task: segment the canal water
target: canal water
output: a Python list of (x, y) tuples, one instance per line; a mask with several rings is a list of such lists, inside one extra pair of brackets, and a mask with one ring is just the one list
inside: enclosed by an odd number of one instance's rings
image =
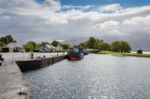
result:
[(150, 99), (150, 58), (128, 57), (105, 55), (94, 54), (90, 54), (86, 56), (85, 56), (83, 60), (77, 61), (71, 61), (65, 60), (45, 68), (40, 69), (38, 70), (25, 73), (24, 74), (25, 79), (27, 80), (28, 84), (31, 88), (36, 99)]

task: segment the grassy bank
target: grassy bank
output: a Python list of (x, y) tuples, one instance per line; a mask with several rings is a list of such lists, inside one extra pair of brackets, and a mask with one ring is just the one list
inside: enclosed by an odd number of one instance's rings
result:
[(145, 57), (150, 58), (150, 54), (143, 54), (129, 53), (124, 53), (116, 52), (106, 51), (102, 51), (98, 53), (101, 54), (109, 54), (119, 56), (130, 56), (141, 57)]
[(98, 53), (100, 51), (96, 49), (86, 49), (87, 52), (92, 53)]

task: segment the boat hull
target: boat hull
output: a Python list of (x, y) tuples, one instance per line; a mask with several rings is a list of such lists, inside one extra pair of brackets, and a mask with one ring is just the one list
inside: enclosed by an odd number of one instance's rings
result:
[(78, 60), (83, 59), (84, 55), (83, 53), (71, 53), (73, 54), (68, 54), (67, 57), (67, 59), (72, 60)]
[(77, 56), (68, 56), (67, 58), (70, 60), (80, 60), (81, 58)]

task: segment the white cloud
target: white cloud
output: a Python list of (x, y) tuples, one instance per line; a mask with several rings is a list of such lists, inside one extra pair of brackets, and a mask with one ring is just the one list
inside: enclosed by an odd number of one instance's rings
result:
[(143, 17), (139, 16), (136, 16), (132, 18), (125, 20), (122, 22), (126, 25), (133, 26), (140, 26), (138, 25), (146, 26), (150, 25), (149, 23), (150, 21), (150, 15)]
[[(0, 28), (1, 32), (0, 36), (7, 34), (11, 34), (13, 35), (19, 40), (22, 38), (21, 40), (25, 41), (30, 40), (35, 40), (39, 41), (43, 40), (60, 39), (67, 39), (77, 37), (87, 37), (91, 36), (104, 37), (109, 36), (118, 37), (116, 38), (121, 37), (129, 39), (134, 37), (136, 32), (136, 35), (149, 35), (150, 28), (150, 6), (124, 8), (119, 4), (115, 4), (100, 6), (102, 5), (93, 7), (95, 6), (92, 5), (82, 6), (61, 5), (59, 1), (55, 0), (48, 0), (41, 4), (36, 3), (34, 0), (0, 0)], [(66, 6), (67, 10), (63, 10)], [(97, 10), (98, 7), (101, 11)], [(106, 13), (110, 11), (112, 13)], [(86, 9), (87, 11), (84, 10)]]
[(145, 14), (149, 14), (150, 12), (150, 4), (149, 6), (145, 6), (137, 7), (132, 7), (120, 10), (119, 13), (121, 14), (125, 14), (129, 15), (130, 14), (135, 14), (133, 15), (138, 14), (144, 12), (148, 12)]
[(103, 34), (101, 35), (106, 35), (117, 36), (115, 35), (119, 36), (123, 36), (127, 34), (122, 34), (124, 33), (120, 31), (120, 29), (121, 23), (117, 21), (111, 20), (106, 21), (101, 23), (99, 23), (95, 25), (91, 28), (93, 32), (94, 31), (96, 30), (97, 32)]
[(99, 9), (100, 11), (104, 11), (105, 12), (106, 11), (111, 12), (115, 12), (120, 10), (123, 9), (120, 5), (121, 4), (109, 4), (111, 5), (100, 6)]

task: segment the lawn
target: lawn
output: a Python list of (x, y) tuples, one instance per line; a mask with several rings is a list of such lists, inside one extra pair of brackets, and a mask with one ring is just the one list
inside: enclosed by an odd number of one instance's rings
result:
[(150, 58), (150, 54), (142, 54), (130, 53), (126, 53), (116, 52), (106, 51), (102, 51), (98, 53), (101, 54), (108, 54), (120, 56), (132, 56), (141, 57), (145, 57)]

